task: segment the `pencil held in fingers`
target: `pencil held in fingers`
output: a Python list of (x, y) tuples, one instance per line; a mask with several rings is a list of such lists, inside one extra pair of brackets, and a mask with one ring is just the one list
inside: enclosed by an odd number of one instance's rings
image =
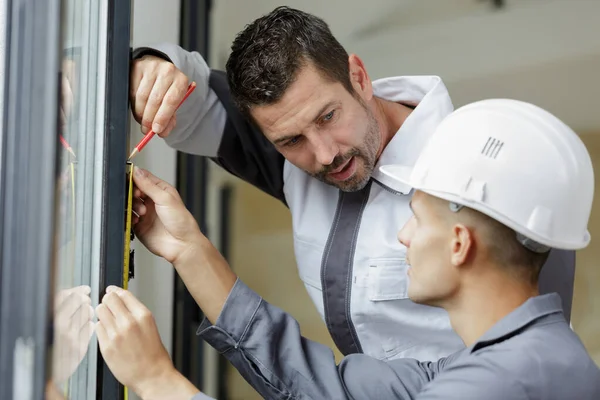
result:
[[(128, 162), (129, 161), (142, 150), (155, 134), (155, 130), (150, 130), (132, 151), (128, 158)], [(178, 105), (176, 109), (177, 110), (189, 96), (193, 92), (196, 87), (196, 83), (192, 82), (189, 86), (187, 91), (183, 98)], [(175, 116), (174, 115), (170, 123), (173, 124), (175, 120)]]

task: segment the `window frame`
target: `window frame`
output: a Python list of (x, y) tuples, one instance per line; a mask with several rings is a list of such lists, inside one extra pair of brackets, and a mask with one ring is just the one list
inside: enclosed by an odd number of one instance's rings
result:
[[(43, 399), (47, 380), (50, 376), (52, 333), (52, 304), (55, 273), (53, 266), (57, 202), (55, 198), (59, 169), (58, 161), (61, 42), (61, 0), (29, 1), (6, 0), (6, 41), (4, 62), (3, 111), (0, 139), (0, 398)], [(105, 0), (107, 7), (107, 30), (99, 34), (106, 39), (106, 78), (104, 84), (104, 99), (103, 132), (101, 222), (98, 293), (101, 299), (108, 285), (122, 285), (123, 256), (124, 252), (125, 171), (129, 138), (129, 79), (132, 1)], [(96, 399), (123, 399), (123, 387), (110, 372), (98, 351)]]
[[(123, 264), (125, 231), (126, 171), (126, 161), (128, 154), (130, 117), (129, 104), (129, 74), (131, 54), (131, 24), (132, 12), (131, 1), (108, 0), (107, 71), (105, 93), (105, 118), (103, 167), (104, 173), (102, 209), (100, 260), (100, 287), (99, 294), (101, 299), (109, 285), (123, 286)], [(97, 383), (97, 398), (104, 400), (124, 399), (124, 388), (116, 379), (107, 366), (99, 351), (98, 356)]]
[(0, 270), (2, 275), (0, 293), (0, 398), (43, 399), (47, 375), (46, 367), (49, 356), (48, 345), (51, 341), (51, 315), (53, 247), (55, 203), (59, 109), (60, 0), (50, 0), (31, 2), (6, 0), (6, 40), (4, 63), (2, 142), (0, 162)]
[[(172, 357), (175, 367), (197, 387), (207, 388), (212, 387), (216, 388), (217, 393), (213, 394), (219, 398), (224, 397), (224, 393), (220, 391), (222, 378), (212, 379), (207, 376), (205, 357), (205, 348), (207, 344), (197, 338), (196, 331), (204, 317), (204, 315), (187, 289), (179, 276), (175, 273), (174, 280), (173, 300), (172, 339)], [(208, 236), (207, 217), (208, 187), (209, 171), (208, 160), (203, 157), (177, 151), (177, 158), (176, 187), (188, 209), (193, 214), (202, 232)], [(179, 39), (181, 47), (189, 51), (198, 51), (208, 63), (210, 24), (210, 17), (212, 6), (212, 0), (180, 0), (180, 30)]]

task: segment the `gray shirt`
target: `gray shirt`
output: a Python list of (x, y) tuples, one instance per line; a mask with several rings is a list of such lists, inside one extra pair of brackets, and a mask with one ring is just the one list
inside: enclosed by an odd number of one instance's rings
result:
[(298, 323), (288, 314), (267, 303), (238, 279), (214, 327), (205, 319), (197, 333), (226, 357), (265, 399), (365, 399), (472, 400), (555, 399), (600, 400), (600, 371), (588, 354), (578, 337), (570, 328), (563, 315), (559, 295), (549, 294), (531, 298), (496, 324), (473, 345), (436, 362), (421, 362), (413, 359), (379, 360), (360, 354), (346, 356), (338, 366), (333, 353), (328, 347), (302, 337)]

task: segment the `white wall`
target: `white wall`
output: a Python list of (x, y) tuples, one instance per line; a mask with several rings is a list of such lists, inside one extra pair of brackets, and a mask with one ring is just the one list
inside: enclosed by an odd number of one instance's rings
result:
[(488, 1), (463, 0), (370, 0), (367, 8), (362, 0), (334, 0), (327, 2), (316, 0), (297, 0), (281, 2), (273, 0), (215, 0), (212, 58), (222, 67), (235, 34), (253, 19), (271, 10), (279, 4), (285, 4), (317, 14), (325, 19), (340, 42), (363, 59), (372, 79), (396, 75), (433, 74), (441, 76), (451, 93), (455, 106), (486, 97), (510, 96), (533, 102), (555, 113), (578, 131), (596, 130), (600, 125), (600, 115), (597, 111), (597, 95), (600, 91), (600, 26), (597, 21), (600, 14), (600, 0), (506, 0), (507, 8), (493, 11)]
[(347, 47), (364, 58), (371, 75), (375, 78), (397, 74), (437, 74), (443, 78), (451, 93), (455, 106), (486, 97), (514, 97), (533, 102), (553, 112), (576, 130), (587, 131), (600, 128), (600, 115), (596, 110), (598, 103), (597, 94), (600, 90), (598, 75), (600, 68), (600, 27), (597, 20), (600, 15), (600, 1), (592, 0), (535, 0), (517, 1), (509, 1), (506, 10), (491, 11), (486, 7), (473, 8), (444, 19), (423, 20), (420, 25), (411, 20), (409, 10), (403, 19), (396, 13), (397, 25), (385, 23), (377, 30), (347, 43)]
[[(174, 271), (171, 265), (163, 260), (153, 255), (138, 242), (134, 241), (135, 251), (135, 278), (130, 281), (130, 289), (154, 314), (162, 340), (171, 355), (173, 306), (173, 291)], [(147, 0), (134, 0), (133, 5), (132, 47), (137, 47), (165, 41), (179, 43), (179, 1)], [(161, 138), (155, 137), (134, 160), (135, 164), (148, 170), (171, 184), (175, 184), (176, 174), (176, 152), (167, 146)], [(132, 147), (140, 140), (142, 136), (139, 126), (132, 117), (131, 132)], [(130, 398), (136, 398), (130, 391)]]

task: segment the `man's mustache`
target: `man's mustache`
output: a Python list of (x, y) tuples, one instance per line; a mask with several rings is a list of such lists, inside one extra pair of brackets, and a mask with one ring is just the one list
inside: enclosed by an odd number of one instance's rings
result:
[(357, 149), (353, 149), (344, 155), (339, 155), (335, 157), (332, 163), (328, 165), (323, 167), (318, 173), (319, 176), (324, 176), (337, 169), (343, 165), (349, 160), (353, 157), (358, 155), (361, 153)]

